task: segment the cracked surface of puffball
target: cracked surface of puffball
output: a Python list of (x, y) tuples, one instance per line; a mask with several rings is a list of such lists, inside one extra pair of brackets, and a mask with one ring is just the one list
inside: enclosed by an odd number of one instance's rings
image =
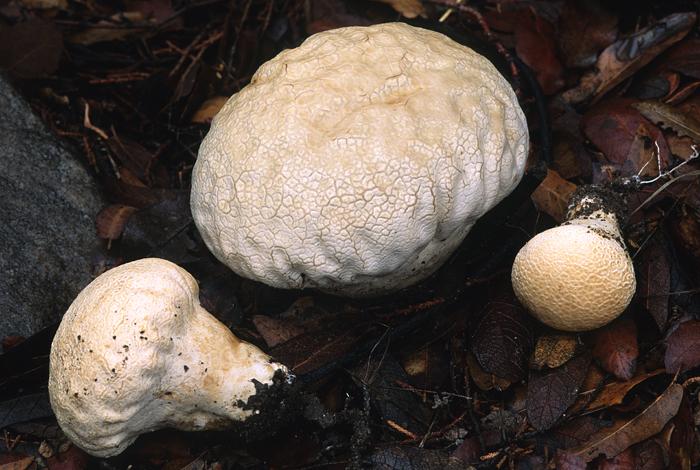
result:
[(260, 411), (246, 405), (259, 391), (260, 385), (272, 386), (275, 372), (286, 374), (286, 368), (274, 362), (256, 347), (237, 339), (230, 330), (199, 305), (197, 282), (188, 272), (168, 261), (152, 258), (131, 262), (110, 270), (98, 277), (80, 293), (65, 314), (53, 341), (50, 356), (49, 392), (51, 404), (61, 428), (74, 443), (92, 455), (107, 457), (120, 453), (141, 434), (165, 427), (190, 430), (223, 428), (244, 420)]
[(364, 27), (348, 27), (315, 34), (297, 48), (285, 51), (258, 68), (249, 85), (231, 97), (215, 118), (201, 146), (192, 177), (191, 213), (205, 242), (216, 257), (240, 275), (280, 288), (313, 288), (348, 296), (378, 295), (404, 288), (433, 274), (462, 241), (477, 219), (513, 190), (523, 175), (528, 149), (527, 124), (512, 88), (487, 59), (441, 34), (398, 22)]
[(523, 305), (539, 320), (556, 329), (575, 332), (592, 330), (603, 326), (618, 317), (630, 303), (635, 292), (636, 286), (634, 267), (619, 229), (618, 220), (613, 211), (596, 208), (603, 203), (595, 198), (585, 197), (570, 210), (569, 220), (561, 225), (537, 234), (520, 251), (515, 258), (511, 276), (514, 292)]

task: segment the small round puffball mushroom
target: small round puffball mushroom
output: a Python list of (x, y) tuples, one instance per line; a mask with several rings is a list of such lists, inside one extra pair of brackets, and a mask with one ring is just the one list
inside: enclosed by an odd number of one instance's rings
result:
[(431, 275), (460, 244), (476, 220), (513, 190), (523, 175), (528, 149), (527, 123), (512, 88), (487, 59), (439, 33), (395, 22), (366, 27), (349, 27), (313, 34), (298, 48), (285, 51), (261, 66), (247, 86), (231, 97), (218, 114), (200, 148), (192, 177), (191, 209), (197, 226), (212, 254), (240, 275), (279, 288), (315, 288), (335, 294), (358, 297), (383, 294), (406, 287)]
[(106, 457), (119, 454), (141, 434), (165, 427), (187, 430), (219, 429), (247, 419), (260, 411), (253, 405), (288, 378), (286, 367), (274, 362), (255, 346), (241, 341), (199, 304), (197, 283), (190, 274), (173, 263), (160, 259), (142, 259), (110, 270), (98, 277), (80, 293), (65, 314), (53, 341), (50, 356), (49, 394), (52, 407), (61, 428), (74, 443), (92, 455)]
[(522, 304), (539, 320), (556, 329), (575, 332), (586, 331), (598, 328), (610, 322), (620, 315), (630, 303), (636, 288), (634, 268), (619, 228), (619, 197), (612, 191), (593, 186), (584, 186), (575, 192), (570, 203), (566, 222), (559, 226), (545, 231), (535, 236), (517, 253), (512, 270), (512, 284), (516, 295)]

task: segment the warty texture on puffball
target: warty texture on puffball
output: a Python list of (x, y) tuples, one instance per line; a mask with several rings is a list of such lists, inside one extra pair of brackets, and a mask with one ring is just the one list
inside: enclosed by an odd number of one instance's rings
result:
[(254, 346), (236, 338), (229, 329), (199, 305), (198, 284), (188, 272), (166, 260), (151, 258), (136, 261), (111, 269), (94, 280), (80, 293), (65, 314), (52, 343), (50, 358), (49, 392), (52, 407), (61, 428), (74, 443), (92, 455), (106, 457), (119, 454), (141, 434), (167, 426), (183, 430), (220, 429), (246, 420), (260, 411), (248, 405), (253, 397), (275, 385), (275, 376), (287, 376), (287, 369)]
[(619, 228), (617, 212), (606, 206), (604, 200), (595, 195), (576, 197), (568, 213), (569, 219), (561, 225), (537, 234), (517, 254), (512, 269), (511, 278), (514, 291), (519, 300), (537, 319), (554, 328), (574, 332), (587, 331), (601, 327), (618, 317), (630, 303), (636, 290), (636, 281), (633, 263), (627, 251)]
[(513, 89), (487, 59), (441, 34), (398, 22), (364, 27), (348, 27), (315, 34), (297, 48), (284, 51), (258, 68), (249, 85), (231, 97), (215, 118), (201, 146), (193, 172), (191, 203), (194, 220), (208, 247), (216, 257), (240, 275), (279, 288), (315, 288), (335, 294), (358, 297), (384, 294), (415, 284), (438, 269), (463, 240), (475, 221), (513, 190), (524, 173), (528, 149), (528, 126)]

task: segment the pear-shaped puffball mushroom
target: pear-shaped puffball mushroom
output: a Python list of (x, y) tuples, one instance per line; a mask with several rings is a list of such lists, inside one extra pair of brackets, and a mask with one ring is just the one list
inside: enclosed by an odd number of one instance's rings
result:
[(142, 259), (107, 271), (92, 282), (80, 293), (64, 315), (51, 347), (49, 386), (50, 401), (60, 427), (72, 441), (90, 454), (103, 457), (119, 454), (141, 434), (165, 427), (187, 430), (219, 429), (247, 419), (260, 411), (253, 405), (286, 380), (288, 370), (252, 345), (241, 341), (199, 304), (197, 283), (190, 274), (173, 263), (160, 259)]
[(215, 118), (200, 148), (192, 179), (191, 207), (195, 223), (212, 253), (238, 274), (280, 288), (315, 288), (336, 294), (359, 297), (392, 292), (422, 280), (439, 268), (459, 245), (475, 222), (515, 188), (523, 175), (528, 151), (528, 128), (514, 90), (487, 59), (439, 33), (395, 22), (366, 27), (347, 27), (315, 34), (297, 48), (285, 51), (261, 66), (247, 86), (231, 97)]
[(512, 270), (512, 283), (514, 291), (519, 300), (537, 319), (554, 328), (567, 331), (577, 332), (596, 329), (610, 322), (622, 313), (629, 304), (634, 294), (636, 287), (634, 268), (619, 228), (620, 207), (619, 198), (613, 191), (593, 186), (585, 186), (575, 192), (570, 203), (566, 223), (538, 234), (527, 243), (516, 256)]

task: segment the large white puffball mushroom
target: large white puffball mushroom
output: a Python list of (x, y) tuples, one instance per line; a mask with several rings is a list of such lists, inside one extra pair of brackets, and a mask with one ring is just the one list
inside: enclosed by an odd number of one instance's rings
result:
[(286, 368), (274, 362), (255, 346), (238, 340), (226, 327), (200, 306), (198, 298), (198, 285), (190, 274), (173, 263), (160, 259), (142, 259), (110, 270), (98, 277), (80, 293), (64, 315), (51, 347), (49, 386), (50, 401), (60, 427), (74, 443), (92, 455), (106, 457), (120, 453), (141, 434), (165, 427), (187, 430), (218, 429), (243, 421), (259, 412), (252, 404), (273, 385), (273, 380), (286, 375)]
[(313, 34), (298, 48), (285, 51), (261, 66), (247, 86), (231, 97), (216, 117), (200, 148), (192, 179), (191, 207), (195, 223), (212, 253), (238, 274), (280, 288), (313, 288), (349, 296), (379, 295), (408, 286), (432, 274), (458, 246), (477, 219), (511, 192), (523, 175), (528, 149), (528, 129), (513, 89), (486, 58), (438, 33), (397, 22), (366, 27), (349, 27)]
[(574, 195), (564, 224), (540, 233), (531, 239), (518, 253), (513, 264), (511, 279), (514, 291), (519, 300), (537, 319), (556, 329), (575, 332), (587, 331), (601, 327), (618, 317), (630, 303), (636, 288), (634, 268), (619, 228), (618, 216), (611, 204), (615, 198), (614, 194), (592, 187), (584, 187)]

